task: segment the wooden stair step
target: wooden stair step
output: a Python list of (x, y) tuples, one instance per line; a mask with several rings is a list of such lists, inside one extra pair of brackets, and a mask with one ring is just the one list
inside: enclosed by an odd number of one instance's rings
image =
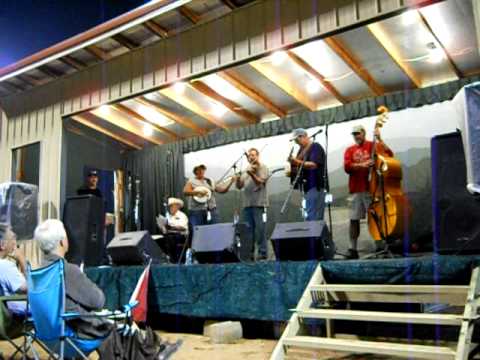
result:
[(463, 318), (462, 315), (449, 314), (425, 313), (390, 312), (352, 310), (330, 309), (310, 309), (306, 310), (296, 310), (296, 312), (300, 318), (330, 319), (337, 320), (363, 321), (380, 322), (404, 323), (419, 324), (442, 325), (457, 326), (461, 326)]
[(366, 341), (326, 338), (303, 336), (293, 336), (284, 338), (283, 345), (287, 346), (311, 349), (322, 349), (352, 353), (367, 353), (405, 357), (416, 359), (433, 359), (438, 360), (455, 359), (455, 351), (447, 347), (427, 346), (384, 342)]
[(470, 286), (444, 285), (393, 285), (371, 284), (321, 284), (309, 286), (311, 291), (336, 292), (361, 292), (384, 293), (414, 293), (437, 294), (467, 294)]

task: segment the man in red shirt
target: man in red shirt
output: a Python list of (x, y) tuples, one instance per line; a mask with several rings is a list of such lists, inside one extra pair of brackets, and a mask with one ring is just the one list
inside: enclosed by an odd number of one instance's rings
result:
[[(371, 197), (369, 192), (369, 178), (370, 168), (375, 164), (371, 158), (373, 142), (366, 140), (366, 132), (364, 126), (358, 125), (353, 128), (352, 133), (354, 138), (355, 144), (346, 149), (344, 156), (344, 168), (346, 173), (349, 174), (349, 191), (352, 196), (352, 200), (350, 212), (350, 248), (348, 252), (347, 258), (352, 259), (358, 259), (357, 245), (360, 232), (360, 220), (365, 218), (366, 214), (371, 202)], [(377, 151), (381, 146), (392, 157), (393, 153), (381, 139), (379, 129), (376, 129), (375, 134), (377, 141)]]

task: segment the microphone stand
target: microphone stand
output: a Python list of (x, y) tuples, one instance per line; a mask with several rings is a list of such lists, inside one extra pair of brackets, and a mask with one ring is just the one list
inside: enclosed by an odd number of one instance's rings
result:
[(232, 170), (236, 173), (238, 165), (238, 164), (246, 154), (245, 150), (241, 155), (226, 171), (223, 175), (217, 182), (217, 183), (221, 183), (227, 176), (230, 172)]

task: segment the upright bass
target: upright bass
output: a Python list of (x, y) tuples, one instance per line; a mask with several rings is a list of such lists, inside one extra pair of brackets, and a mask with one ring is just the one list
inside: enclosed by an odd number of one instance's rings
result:
[[(374, 135), (371, 157), (374, 163), (370, 171), (369, 180), (369, 191), (371, 195), (372, 201), (368, 211), (368, 227), (371, 235), (375, 241), (383, 240), (388, 241), (402, 238), (405, 230), (411, 210), (407, 198), (402, 190), (402, 171), (401, 162), (392, 156), (381, 146), (379, 146), (377, 137)], [(378, 109), (379, 115), (375, 124), (375, 134), (377, 129), (381, 128), (386, 121), (388, 116), (388, 108), (381, 106)]]

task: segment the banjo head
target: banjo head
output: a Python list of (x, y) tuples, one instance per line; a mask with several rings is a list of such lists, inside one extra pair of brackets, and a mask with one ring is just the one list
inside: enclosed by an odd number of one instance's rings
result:
[(211, 199), (212, 195), (212, 191), (208, 188), (204, 186), (199, 186), (194, 188), (194, 190), (198, 190), (205, 191), (207, 194), (203, 196), (193, 196), (193, 198), (197, 203), (204, 204), (206, 203)]

